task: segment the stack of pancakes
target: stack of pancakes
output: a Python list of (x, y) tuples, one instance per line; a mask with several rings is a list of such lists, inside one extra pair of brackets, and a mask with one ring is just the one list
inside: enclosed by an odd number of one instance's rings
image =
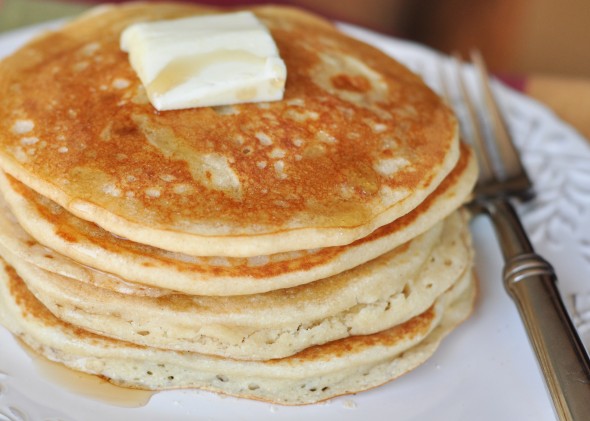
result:
[(471, 192), (477, 172), (472, 152), (459, 142), (457, 123), (451, 111), (421, 80), (388, 56), (337, 31), (329, 22), (290, 8), (266, 7), (252, 9), (271, 31), (289, 72), (283, 101), (156, 112), (119, 45), (119, 35), (130, 23), (214, 12), (193, 6), (169, 4), (133, 4), (99, 8), (57, 31), (40, 36), (0, 64), (0, 189), (3, 198), (0, 215), (0, 323), (45, 357), (84, 372), (100, 375), (119, 385), (153, 390), (192, 387), (285, 404), (310, 403), (380, 385), (419, 365), (432, 354), (442, 338), (470, 314), (474, 298), (473, 259), (466, 215), (459, 209)]

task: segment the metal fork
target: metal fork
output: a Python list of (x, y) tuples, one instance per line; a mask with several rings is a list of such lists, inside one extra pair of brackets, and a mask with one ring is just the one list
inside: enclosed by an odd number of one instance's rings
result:
[[(504, 286), (516, 305), (523, 321), (553, 401), (556, 413), (560, 420), (590, 420), (590, 361), (582, 343), (567, 313), (556, 284), (557, 278), (551, 265), (535, 252), (519, 219), (510, 201), (511, 196), (525, 200), (532, 197), (532, 184), (525, 171), (493, 94), (484, 61), (478, 52), (473, 52), (471, 58), (478, 76), (483, 104), (479, 106), (465, 81), (460, 58), (456, 54), (453, 59), (454, 77), (461, 102), (467, 106), (467, 116), (463, 119), (471, 128), (471, 139), (480, 167), (480, 175), (470, 207), (476, 212), (490, 215), (505, 261), (503, 276)], [(450, 78), (442, 64), (439, 73), (443, 94), (452, 106)], [(488, 117), (487, 126), (491, 131), (486, 132), (482, 123), (482, 115)]]

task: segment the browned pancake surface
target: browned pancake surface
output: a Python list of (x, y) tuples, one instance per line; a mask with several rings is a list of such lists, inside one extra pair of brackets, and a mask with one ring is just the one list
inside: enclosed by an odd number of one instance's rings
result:
[(364, 225), (397, 203), (440, 182), (440, 173), (456, 145), (456, 121), (447, 107), (413, 74), (378, 50), (349, 38), (314, 17), (288, 9), (262, 8), (256, 11), (269, 27), (289, 70), (284, 100), (278, 102), (158, 112), (146, 101), (145, 94), (124, 52), (119, 49), (119, 34), (131, 22), (178, 17), (198, 13), (203, 9), (175, 5), (154, 7), (144, 4), (97, 14), (37, 39), (0, 65), (0, 156), (5, 169), (66, 207), (76, 200), (93, 204), (129, 221), (164, 230), (231, 236), (274, 233), (302, 228), (349, 228)]

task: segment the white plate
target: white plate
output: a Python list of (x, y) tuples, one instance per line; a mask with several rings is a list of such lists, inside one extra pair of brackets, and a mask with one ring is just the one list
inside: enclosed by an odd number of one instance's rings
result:
[[(473, 316), (448, 337), (430, 360), (414, 371), (393, 382), (373, 390), (352, 396), (337, 398), (323, 404), (300, 407), (283, 407), (257, 402), (221, 397), (210, 393), (190, 390), (157, 393), (145, 407), (125, 408), (70, 392), (45, 377), (7, 331), (0, 327), (0, 420), (78, 420), (143, 421), (169, 419), (178, 420), (256, 420), (273, 419), (290, 420), (313, 419), (346, 421), (355, 419), (386, 420), (531, 420), (538, 421), (554, 419), (553, 411), (535, 360), (515, 308), (503, 289), (500, 274), (502, 262), (491, 228), (485, 219), (479, 218), (472, 223), (477, 253), (477, 268), (481, 281), (479, 299)], [(578, 307), (590, 302), (583, 293), (590, 291), (584, 281), (590, 269), (590, 147), (581, 136), (540, 105), (498, 84), (496, 90), (508, 113), (509, 122), (538, 192), (537, 199), (521, 210), (535, 246), (556, 267), (564, 294), (573, 310), (572, 294), (579, 294)], [(343, 30), (376, 46), (425, 74), (428, 81), (434, 73), (439, 56), (426, 48), (380, 35), (350, 25), (340, 25)], [(0, 56), (8, 54), (27, 39), (48, 26), (44, 25), (0, 35)], [(583, 325), (586, 311), (579, 311), (578, 320)]]

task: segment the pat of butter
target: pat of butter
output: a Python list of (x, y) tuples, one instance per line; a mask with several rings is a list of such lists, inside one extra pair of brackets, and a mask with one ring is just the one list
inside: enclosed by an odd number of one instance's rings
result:
[(149, 100), (157, 110), (168, 110), (249, 102), (275, 101), (282, 99), (286, 77), (286, 67), (279, 55), (277, 47), (268, 29), (250, 12), (233, 13), (199, 16), (170, 20), (134, 24), (125, 29), (120, 38), (121, 49), (129, 54), (130, 63), (145, 87)]

